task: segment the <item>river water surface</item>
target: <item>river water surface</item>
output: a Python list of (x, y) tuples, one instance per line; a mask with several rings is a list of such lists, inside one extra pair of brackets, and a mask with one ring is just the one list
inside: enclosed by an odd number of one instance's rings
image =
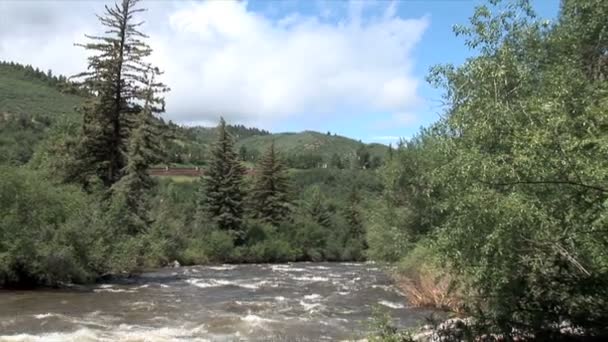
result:
[(71, 290), (0, 291), (0, 341), (248, 341), (287, 341), (352, 340), (364, 337), (370, 326), (369, 321), (376, 306), (389, 311), (401, 327), (415, 326), (431, 312), (408, 308), (406, 299), (390, 282), (380, 268), (372, 264), (344, 263), (295, 263), (278, 265), (230, 265), (185, 267), (159, 270), (128, 279)]

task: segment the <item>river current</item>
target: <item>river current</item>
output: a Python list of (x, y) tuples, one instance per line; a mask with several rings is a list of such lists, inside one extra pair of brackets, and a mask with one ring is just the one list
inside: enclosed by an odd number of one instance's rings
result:
[(248, 341), (323, 341), (355, 340), (365, 337), (375, 308), (381, 308), (389, 312), (403, 328), (417, 326), (431, 312), (407, 307), (407, 299), (393, 285), (380, 268), (372, 264), (350, 263), (295, 263), (286, 264), (198, 266), (162, 269), (126, 279), (67, 290), (0, 291), (0, 341)]

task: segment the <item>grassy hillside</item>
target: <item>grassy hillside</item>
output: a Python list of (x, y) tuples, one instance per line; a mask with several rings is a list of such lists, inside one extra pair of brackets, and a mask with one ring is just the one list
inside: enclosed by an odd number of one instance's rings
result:
[[(25, 163), (30, 159), (37, 144), (45, 139), (48, 129), (56, 122), (63, 119), (78, 120), (76, 108), (84, 102), (84, 97), (76, 95), (76, 91), (63, 76), (57, 77), (30, 67), (0, 62), (0, 162), (18, 165)], [(297, 168), (309, 168), (332, 164), (332, 158), (339, 157), (344, 168), (349, 167), (353, 160), (357, 159), (357, 151), (364, 147), (371, 158), (383, 158), (387, 150), (386, 146), (379, 144), (365, 145), (355, 140), (341, 136), (329, 135), (311, 131), (272, 134), (264, 130), (237, 125), (228, 127), (237, 141), (237, 148), (247, 163), (253, 163), (260, 157), (273, 140), (278, 148), (288, 160), (291, 166)], [(166, 146), (168, 163), (178, 165), (204, 165), (209, 145), (216, 139), (215, 129), (208, 127), (183, 127), (169, 123), (167, 127), (168, 136)]]
[(16, 115), (24, 115), (38, 118), (47, 117), (52, 120), (55, 116), (75, 113), (75, 108), (83, 102), (83, 98), (76, 95), (61, 92), (58, 87), (55, 87), (44, 81), (33, 76), (29, 76), (25, 71), (18, 68), (13, 68), (8, 66), (0, 65), (0, 112), (3, 113), (3, 119), (7, 120), (7, 116)]
[(36, 145), (45, 138), (49, 127), (55, 122), (66, 117), (72, 119), (76, 118), (76, 107), (83, 103), (83, 98), (79, 96), (62, 92), (59, 88), (50, 84), (36, 74), (29, 72), (25, 69), (4, 64), (0, 64), (0, 163), (5, 163), (17, 165), (27, 162), (31, 157)]
[(330, 164), (332, 159), (337, 156), (347, 164), (346, 160), (357, 158), (357, 151), (364, 148), (368, 151), (371, 157), (378, 157), (383, 158), (387, 150), (386, 146), (379, 144), (366, 145), (352, 139), (342, 136), (330, 135), (312, 131), (306, 131), (299, 133), (280, 133), (263, 136), (254, 136), (239, 140), (237, 143), (237, 149), (245, 148), (248, 152), (255, 151), (259, 154), (266, 150), (273, 140), (277, 149), (288, 159), (300, 156), (316, 157), (323, 164)]
[(273, 134), (269, 136), (255, 136), (239, 140), (236, 147), (245, 146), (249, 149), (254, 149), (262, 151), (266, 149), (274, 139), (276, 147), (279, 151), (285, 154), (298, 154), (313, 153), (329, 158), (334, 153), (345, 155), (353, 153), (359, 145), (358, 141), (339, 136), (335, 136), (309, 131), (298, 133), (283, 133)]

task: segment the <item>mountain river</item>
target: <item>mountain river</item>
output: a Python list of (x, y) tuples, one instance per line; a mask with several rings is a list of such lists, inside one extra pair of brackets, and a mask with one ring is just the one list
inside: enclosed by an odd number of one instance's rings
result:
[(195, 266), (163, 269), (120, 280), (66, 290), (41, 289), (30, 291), (0, 291), (0, 341), (264, 341), (337, 341), (363, 339), (370, 328), (371, 319), (375, 306), (387, 310), (402, 327), (417, 326), (431, 311), (408, 308), (406, 298), (393, 286), (388, 278), (377, 265), (364, 263), (294, 263), (287, 264)]

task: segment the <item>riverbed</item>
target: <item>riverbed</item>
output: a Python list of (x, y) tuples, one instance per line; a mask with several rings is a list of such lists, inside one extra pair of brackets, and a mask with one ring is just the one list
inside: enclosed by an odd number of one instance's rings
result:
[(0, 341), (269, 341), (318, 341), (355, 340), (365, 337), (375, 308), (380, 308), (389, 312), (401, 327), (415, 327), (431, 312), (408, 307), (406, 298), (392, 284), (381, 268), (373, 264), (357, 263), (294, 263), (287, 264), (195, 266), (163, 269), (120, 280), (67, 290), (40, 289), (32, 291), (0, 291)]

